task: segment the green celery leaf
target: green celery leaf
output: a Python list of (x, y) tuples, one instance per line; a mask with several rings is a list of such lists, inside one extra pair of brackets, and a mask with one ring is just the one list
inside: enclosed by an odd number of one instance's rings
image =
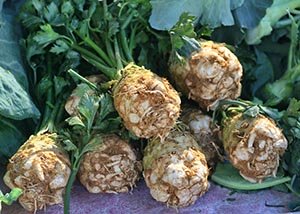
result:
[(107, 115), (113, 112), (115, 112), (115, 111), (112, 98), (109, 94), (101, 94), (100, 99), (100, 111), (98, 119), (99, 120), (101, 121), (105, 119), (106, 116), (107, 118)]
[(298, 0), (274, 0), (272, 5), (268, 8), (267, 8), (265, 16), (261, 19), (259, 23), (255, 28), (249, 29), (247, 31), (246, 40), (248, 44), (258, 44), (261, 42), (261, 38), (271, 33), (273, 29), (273, 27), (280, 19), (281, 18), (288, 14), (288, 10), (292, 11), (293, 10), (300, 7), (300, 1)]
[(3, 115), (8, 118), (18, 120), (22, 120), (28, 118), (39, 118), (40, 116), (39, 110), (36, 107), (32, 101), (29, 94), (25, 90), (18, 82), (15, 77), (12, 73), (0, 67), (0, 115)]
[(50, 52), (57, 54), (63, 53), (68, 51), (69, 49), (70, 51), (70, 48), (67, 43), (62, 40), (57, 40), (53, 47), (50, 50)]
[(179, 18), (183, 12), (186, 12), (193, 16), (195, 16), (199, 22), (203, 25), (207, 25), (212, 28), (218, 27), (222, 25), (229, 26), (234, 24), (233, 16), (231, 10), (235, 9), (243, 4), (244, 0), (219, 1), (219, 0), (202, 1), (194, 0), (166, 0), (162, 1), (158, 0), (151, 0), (152, 9), (152, 13), (149, 20), (151, 26), (158, 30), (168, 30), (172, 28), (179, 19)]
[(68, 139), (66, 139), (62, 141), (65, 146), (64, 147), (65, 150), (70, 152), (71, 151), (77, 151), (78, 149), (76, 145), (70, 140)]
[(242, 177), (239, 173), (237, 169), (236, 169), (229, 163), (219, 163), (217, 166), (215, 171), (211, 178), (213, 179), (211, 180), (215, 182), (218, 184), (228, 188), (240, 190), (256, 190), (268, 188), (274, 186), (288, 182), (292, 179), (289, 177), (284, 176), (283, 172), (282, 171), (277, 173), (277, 177), (275, 178), (269, 178), (265, 179), (262, 183), (251, 183), (243, 178)]
[(85, 125), (83, 121), (77, 116), (72, 116), (74, 117), (70, 117), (66, 119), (66, 122), (71, 126), (79, 126), (85, 128)]
[(87, 152), (94, 151), (97, 146), (103, 142), (101, 136), (102, 135), (96, 135), (90, 142), (85, 145), (81, 152), (81, 154), (83, 154)]
[(60, 38), (61, 36), (52, 29), (51, 25), (47, 24), (45, 25), (40, 26), (41, 31), (38, 31), (34, 37), (33, 36), (33, 40), (37, 42), (39, 44), (45, 46), (54, 41)]
[(62, 4), (61, 8), (61, 12), (66, 15), (68, 16), (72, 16), (73, 15), (75, 11), (73, 6), (70, 1), (66, 1)]
[(98, 110), (99, 104), (99, 97), (95, 95), (88, 95), (87, 93), (85, 94), (84, 94), (80, 101), (78, 108), (80, 114), (84, 119), (87, 129), (87, 130), (91, 130), (96, 114)]
[(59, 94), (63, 91), (65, 87), (69, 85), (69, 82), (62, 77), (58, 76), (54, 76), (54, 83), (55, 95), (56, 97), (60, 95)]
[(115, 117), (117, 118), (109, 118), (105, 120), (100, 123), (97, 121), (96, 125), (92, 128), (99, 132), (104, 133), (114, 133), (120, 130), (121, 124), (122, 126), (122, 121), (120, 117)]

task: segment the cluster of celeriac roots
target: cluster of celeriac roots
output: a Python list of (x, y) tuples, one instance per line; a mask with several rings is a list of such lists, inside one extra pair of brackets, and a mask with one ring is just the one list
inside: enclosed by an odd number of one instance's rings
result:
[[(197, 102), (201, 109), (195, 107), (191, 108), (184, 108), (180, 119), (185, 125), (184, 129), (178, 128), (181, 100), (177, 92), (166, 79), (160, 77), (145, 68), (130, 64), (122, 70), (122, 77), (114, 87), (112, 93), (115, 108), (122, 119), (124, 126), (136, 136), (148, 140), (142, 162), (137, 157), (137, 153), (130, 143), (122, 139), (117, 134), (101, 135), (95, 135), (90, 143), (97, 141), (102, 141), (93, 151), (86, 153), (82, 159), (78, 178), (90, 193), (116, 193), (127, 192), (134, 187), (141, 174), (143, 168), (143, 176), (153, 198), (172, 207), (184, 207), (192, 204), (209, 189), (208, 176), (221, 156), (223, 146), (233, 166), (237, 168), (245, 179), (252, 182), (259, 182), (267, 177), (276, 175), (280, 157), (287, 147), (287, 141), (280, 130), (272, 120), (262, 115), (251, 119), (245, 119), (240, 113), (227, 121), (221, 134), (219, 129), (213, 129), (212, 119), (206, 112), (215, 108), (220, 100), (239, 98), (241, 91), (242, 66), (235, 55), (223, 45), (208, 41), (200, 43), (201, 49), (197, 52), (193, 53), (186, 63), (182, 64), (175, 62), (170, 62), (170, 70), (177, 88), (189, 98)], [(19, 201), (26, 210), (33, 211), (55, 203), (62, 203), (62, 195), (70, 173), (70, 163), (67, 155), (51, 135), (32, 136), (10, 160), (5, 177), (5, 182), (10, 188), (17, 187), (25, 190)], [(67, 112), (71, 115), (76, 114), (76, 107), (81, 100), (74, 91), (65, 106)], [(98, 81), (96, 77), (89, 80), (94, 83)]]

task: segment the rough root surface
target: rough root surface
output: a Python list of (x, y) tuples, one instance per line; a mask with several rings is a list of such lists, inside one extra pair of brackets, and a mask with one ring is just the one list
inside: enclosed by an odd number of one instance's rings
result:
[(158, 139), (152, 140), (147, 146), (145, 150), (143, 162), (144, 170), (144, 177), (147, 185), (150, 189), (151, 196), (158, 201), (166, 203), (168, 206), (177, 207), (184, 207), (192, 204), (209, 189), (208, 176), (209, 172), (204, 154), (200, 150), (198, 144), (190, 133), (174, 130), (166, 138), (164, 142), (162, 142)]
[(20, 204), (27, 210), (34, 213), (36, 210), (46, 208), (46, 205), (51, 205), (58, 204), (63, 202), (63, 192), (69, 178), (70, 172), (70, 163), (67, 155), (57, 141), (55, 134), (40, 134), (42, 135), (31, 136), (20, 148), (14, 156), (10, 159), (4, 179), (5, 184), (12, 189), (16, 187), (21, 188), (23, 192), (19, 199)]
[(247, 180), (251, 182), (261, 182), (264, 178), (276, 175), (280, 157), (283, 154), (287, 147), (288, 143), (282, 132), (271, 119), (259, 114), (256, 118), (243, 118), (243, 114), (238, 114), (231, 119), (226, 121), (223, 133), (223, 139), (225, 151), (229, 154), (230, 161), (239, 171), (241, 175)]
[[(66, 112), (70, 115), (73, 116), (78, 114), (78, 107), (83, 96), (86, 94), (89, 96), (93, 95), (97, 92), (96, 91), (92, 89), (85, 83), (81, 83), (74, 89), (69, 97), (66, 102), (65, 107)], [(105, 81), (105, 77), (102, 75), (92, 75), (90, 76), (85, 77), (85, 78), (92, 83), (97, 84), (98, 84)]]
[(221, 142), (218, 138), (219, 128), (212, 126), (212, 118), (208, 115), (205, 114), (199, 109), (189, 107), (185, 107), (182, 112), (181, 117), (182, 122), (186, 124), (195, 138), (206, 158), (208, 166), (211, 168), (214, 168), (219, 160), (222, 159)]
[(179, 96), (167, 80), (158, 76), (152, 72), (136, 65), (130, 64), (123, 70), (124, 74), (122, 79), (117, 84), (113, 91), (114, 101), (114, 105), (120, 116), (123, 120), (125, 127), (137, 136), (142, 138), (159, 137), (165, 137), (174, 125), (180, 113), (180, 105), (181, 101)]
[(241, 87), (242, 67), (236, 56), (227, 48), (222, 44), (213, 43), (212, 41), (200, 42), (201, 47), (200, 51), (193, 53), (190, 59), (186, 63), (182, 64), (175, 62), (171, 62), (170, 67), (170, 71), (178, 88), (191, 99), (197, 102), (203, 110), (213, 110), (217, 104), (218, 101), (224, 99), (235, 99), (241, 95)]
[(89, 192), (94, 193), (98, 193), (102, 192), (109, 193), (116, 193), (127, 192), (134, 187), (136, 182), (140, 177), (142, 169), (141, 161), (137, 160), (137, 157), (132, 147), (125, 141), (116, 135), (108, 135), (104, 136), (96, 136), (91, 142), (95, 140), (98, 141), (104, 141), (97, 146), (94, 151), (86, 153), (83, 158), (80, 168), (79, 173), (79, 177), (82, 184), (86, 187)]

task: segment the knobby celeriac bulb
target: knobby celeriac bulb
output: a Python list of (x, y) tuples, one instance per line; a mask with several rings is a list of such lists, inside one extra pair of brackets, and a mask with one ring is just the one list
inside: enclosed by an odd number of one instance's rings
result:
[(130, 64), (123, 69), (123, 78), (118, 82), (113, 90), (114, 105), (120, 116), (123, 120), (125, 127), (137, 136), (142, 138), (159, 137), (165, 137), (175, 124), (180, 112), (180, 105), (181, 101), (177, 92), (166, 79), (158, 76), (149, 70), (132, 64)]
[(162, 143), (160, 138), (153, 139), (149, 142), (144, 152), (143, 164), (144, 170), (144, 176), (146, 183), (150, 190), (152, 197), (158, 201), (165, 203), (169, 206), (176, 207), (184, 207), (192, 204), (209, 189), (208, 177), (209, 171), (205, 158), (193, 136), (188, 132), (176, 130), (172, 130)]
[(171, 57), (169, 69), (178, 89), (191, 99), (197, 102), (203, 110), (214, 110), (219, 100), (226, 99), (235, 99), (239, 97), (241, 93), (241, 87), (242, 67), (237, 57), (227, 48), (222, 44), (215, 43), (211, 41), (200, 42), (201, 49), (197, 52), (193, 52), (189, 58), (185, 59), (185, 62), (180, 62)]
[(7, 186), (12, 189), (17, 187), (23, 190), (23, 194), (19, 198), (20, 204), (27, 210), (31, 212), (35, 212), (40, 209), (46, 208), (47, 205), (59, 204), (63, 202), (63, 196), (64, 190), (70, 175), (70, 162), (67, 154), (58, 142), (56, 134), (41, 134), (37, 135), (32, 135), (19, 149), (11, 158), (7, 167), (7, 171), (4, 177), (4, 181)]
[(242, 177), (251, 182), (260, 182), (265, 178), (276, 175), (279, 164), (280, 157), (285, 151), (288, 145), (287, 141), (281, 130), (277, 127), (274, 121), (267, 117), (259, 113), (256, 117), (246, 117), (241, 113), (240, 113), (226, 120), (225, 119), (224, 128), (222, 132), (223, 138), (224, 148), (228, 155), (233, 166), (238, 169)]
[(221, 158), (221, 142), (218, 137), (220, 129), (217, 127), (213, 127), (212, 118), (208, 115), (204, 114), (200, 109), (191, 107), (184, 107), (180, 118), (182, 122), (186, 124), (195, 138), (206, 158), (207, 163), (210, 168), (214, 168), (217, 163)]
[(127, 192), (134, 187), (141, 174), (142, 168), (141, 161), (137, 159), (136, 152), (127, 141), (123, 140), (118, 136), (114, 134), (110, 134), (108, 135), (100, 136), (95, 136), (90, 143), (94, 141), (101, 141), (94, 150), (85, 154), (82, 160), (79, 171), (79, 177), (80, 181), (87, 189), (90, 193), (98, 193), (102, 192), (107, 193), (118, 193)]

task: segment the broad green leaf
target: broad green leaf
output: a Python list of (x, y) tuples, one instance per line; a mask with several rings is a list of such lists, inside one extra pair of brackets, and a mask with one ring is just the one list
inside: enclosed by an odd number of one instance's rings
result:
[(272, 5), (268, 8), (267, 8), (265, 16), (261, 19), (258, 25), (254, 28), (247, 31), (246, 40), (248, 44), (258, 44), (261, 42), (261, 38), (271, 33), (273, 29), (273, 27), (278, 21), (281, 18), (288, 14), (288, 10), (292, 11), (293, 10), (297, 8), (300, 8), (300, 1), (298, 0), (274, 0)]
[[(10, 4), (6, 4), (12, 7), (5, 7), (4, 9), (0, 14), (0, 67), (9, 70), (15, 77), (15, 78), (26, 91), (28, 88), (28, 82), (22, 58), (19, 41), (21, 37), (21, 32), (19, 24), (15, 18), (16, 14), (16, 11), (13, 3), (20, 4), (12, 0)], [(3, 2), (4, 1), (0, 2), (0, 7), (2, 7)]]
[(233, 12), (235, 19), (237, 23), (236, 23), (239, 27), (249, 29), (256, 27), (261, 19), (264, 17), (267, 8), (271, 5), (273, 1), (271, 0), (245, 0), (242, 6), (236, 8)]
[(4, 163), (13, 155), (26, 139), (26, 137), (22, 132), (20, 128), (21, 127), (16, 126), (14, 121), (5, 118), (0, 116), (0, 163)]
[(166, 0), (162, 1), (158, 0), (151, 0), (152, 9), (152, 13), (149, 20), (151, 26), (158, 30), (168, 30), (172, 28), (179, 19), (179, 18), (183, 12), (186, 12), (193, 16), (203, 25), (207, 25), (212, 28), (214, 28), (222, 25), (229, 26), (234, 24), (233, 16), (231, 11), (239, 6), (241, 6), (244, 1), (245, 0), (218, 1), (220, 0), (201, 1), (197, 0)]
[(12, 73), (0, 67), (0, 115), (3, 115), (8, 118), (18, 120), (22, 120), (28, 118), (39, 118), (40, 114), (38, 110), (32, 101), (29, 94), (25, 90), (17, 81)]
[(239, 173), (237, 169), (236, 169), (229, 163), (219, 163), (214, 173), (211, 178), (213, 179), (211, 180), (215, 182), (218, 184), (228, 188), (240, 190), (256, 190), (263, 189), (289, 182), (292, 179), (283, 175), (283, 172), (279, 173), (277, 173), (277, 177), (275, 178), (268, 178), (263, 181), (264, 182), (258, 183), (251, 183), (243, 178), (242, 177)]

